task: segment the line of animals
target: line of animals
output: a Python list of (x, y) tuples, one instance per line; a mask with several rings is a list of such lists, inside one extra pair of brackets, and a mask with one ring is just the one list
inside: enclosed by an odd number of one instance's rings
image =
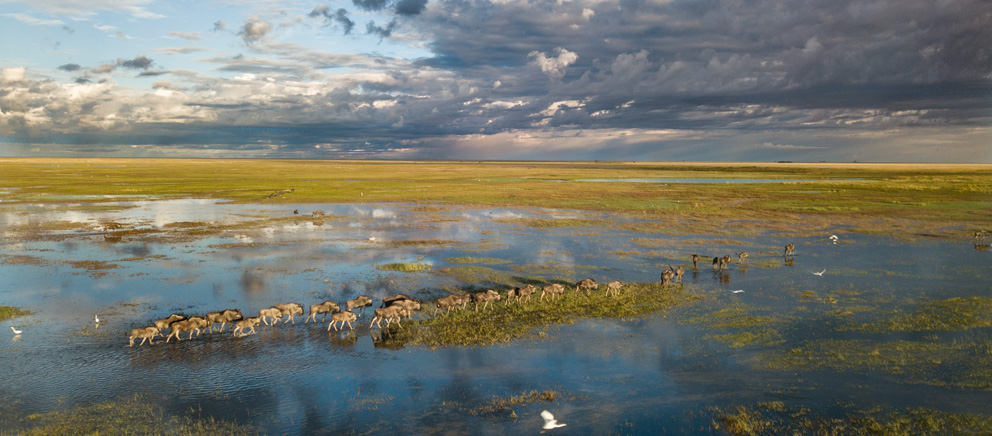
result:
[[(260, 324), (273, 325), (280, 323), (295, 323), (295, 315), (304, 315), (303, 306), (297, 303), (284, 303), (260, 310), (258, 316), (245, 318), (239, 309), (230, 309), (209, 313), (204, 316), (187, 316), (176, 314), (154, 321), (153, 325), (134, 329), (129, 332), (129, 347), (133, 347), (136, 340), (141, 339), (138, 345), (143, 345), (146, 340), (152, 345), (155, 337), (164, 336), (168, 342), (174, 337), (181, 342), (183, 333), (188, 333), (188, 339), (198, 336), (204, 329), (213, 334), (215, 324), (221, 324), (219, 332), (223, 332), (228, 323), (232, 324), (234, 337), (257, 333), (254, 328)], [(327, 331), (343, 329), (345, 324), (354, 331), (352, 323), (364, 314), (365, 308), (373, 305), (373, 300), (366, 296), (360, 296), (346, 302), (344, 311), (336, 302), (326, 301), (310, 306), (310, 314), (304, 321), (318, 323), (316, 316), (321, 315), (320, 323), (325, 322), (328, 314), (332, 317)], [(421, 309), (421, 303), (404, 294), (383, 298), (381, 307), (375, 310), (369, 328), (375, 326), (381, 329), (381, 322), (386, 320), (386, 329), (395, 321), (401, 327), (402, 318), (412, 318), (412, 312)], [(470, 302), (475, 302), (475, 310), (479, 311), (480, 303), (483, 311), (502, 300), (500, 293), (492, 290), (470, 294), (454, 294), (438, 299), (432, 316), (436, 316), (439, 311), (445, 316), (452, 310), (465, 309)], [(538, 289), (534, 284), (507, 290), (506, 304), (529, 302), (531, 297)], [(541, 287), (540, 301), (556, 301), (566, 292), (563, 285), (555, 283)], [(600, 287), (591, 277), (576, 283), (576, 291), (584, 290), (587, 295)], [(607, 284), (607, 295), (618, 296), (623, 283), (619, 281), (613, 281)], [(162, 334), (165, 329), (171, 330), (168, 336)]]

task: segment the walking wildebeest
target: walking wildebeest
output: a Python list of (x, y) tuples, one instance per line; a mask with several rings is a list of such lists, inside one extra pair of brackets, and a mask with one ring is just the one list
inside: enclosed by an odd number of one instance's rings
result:
[(623, 283), (617, 280), (613, 280), (607, 284), (607, 297), (612, 293), (616, 296), (618, 296)]
[[(259, 317), (265, 325), (271, 325), (275, 325), (277, 320), (282, 318), (282, 313), (279, 309), (274, 307), (262, 309), (259, 312)], [(271, 324), (270, 324), (269, 319), (271, 319)]]
[[(302, 305), (295, 303), (284, 303), (275, 305), (272, 307), (279, 309), (283, 316), (288, 316), (294, 325), (295, 321), (294, 315), (297, 314), (303, 315), (304, 311)], [(283, 320), (283, 324), (288, 321)]]
[(370, 307), (373, 303), (371, 299), (366, 296), (362, 295), (350, 300), (346, 301), (346, 310), (351, 311), (356, 308), (360, 308), (360, 312), (358, 316), (362, 315), (365, 307)]
[(675, 272), (669, 267), (669, 268), (664, 270), (661, 274), (661, 279), (662, 285), (667, 285), (672, 282), (673, 279), (675, 275)]
[(674, 282), (677, 282), (682, 283), (682, 279), (684, 275), (684, 269), (680, 264), (680, 266), (676, 268), (672, 268), (670, 265), (669, 268), (671, 268), (674, 273)]
[(155, 336), (162, 336), (160, 330), (154, 326), (150, 326), (148, 327), (138, 328), (134, 329), (129, 332), (129, 347), (133, 347), (134, 340), (141, 337), (140, 347), (144, 343), (147, 338), (150, 344), (154, 344), (153, 340)]
[(598, 290), (598, 283), (594, 280), (590, 278), (587, 278), (580, 281), (576, 284), (576, 291), (577, 293), (580, 289), (584, 289), (587, 296), (591, 294), (591, 290)]
[(556, 283), (543, 286), (540, 301), (543, 302), (545, 295), (548, 294), (549, 301), (556, 299), (564, 294), (565, 289), (563, 285)]
[(326, 318), (327, 314), (331, 313), (340, 312), (340, 306), (333, 302), (329, 301), (325, 301), (322, 303), (310, 305), (310, 314), (305, 321), (306, 324), (311, 318), (316, 322), (315, 314), (323, 314), (322, 321), (323, 323)]
[(537, 288), (531, 284), (526, 285), (526, 286), (518, 288), (516, 293), (518, 302), (525, 297), (528, 302), (533, 294), (536, 293)]
[(252, 334), (256, 333), (255, 328), (261, 321), (261, 317), (249, 317), (234, 322), (234, 336), (237, 336), (239, 331), (243, 333), (244, 336), (248, 334), (243, 332), (249, 328)]
[(436, 316), (438, 309), (444, 309), (443, 314), (446, 315), (451, 309), (451, 308), (459, 306), (461, 304), (461, 300), (458, 295), (450, 295), (443, 297), (439, 298), (432, 316)]
[(170, 324), (171, 333), (167, 338), (167, 343), (174, 335), (180, 342), (182, 332), (190, 332), (189, 339), (192, 339), (194, 330), (198, 336), (203, 328), (205, 328), (209, 325), (207, 320), (201, 317), (194, 316), (183, 320), (176, 321)]
[[(357, 321), (358, 318), (357, 315), (352, 312), (348, 311), (339, 312), (331, 313), (332, 321), (328, 327), (328, 332), (333, 325), (336, 332), (339, 329), (336, 325), (337, 321), (341, 323), (341, 329), (346, 322), (351, 330), (353, 330), (352, 322)], [(388, 328), (388, 321), (387, 326)]]
[(498, 301), (502, 298), (501, 297), (498, 292), (490, 289), (486, 291), (473, 294), (473, 298), (475, 301), (475, 310), (478, 311), (478, 306), (481, 301), (483, 304), (483, 311), (491, 303)]
[(408, 314), (408, 318), (412, 318), (413, 311), (421, 309), (421, 303), (415, 300), (408, 299), (406, 300), (395, 300), (391, 301), (389, 305), (385, 306), (388, 307), (398, 306), (407, 310)]
[(155, 327), (159, 328), (161, 330), (168, 328), (171, 323), (177, 321), (182, 320), (187, 318), (185, 316), (176, 314), (169, 315), (169, 317), (157, 320), (154, 323)]
[(412, 298), (406, 295), (402, 294), (396, 294), (396, 295), (388, 297), (383, 298), (380, 308), (390, 306), (394, 302), (404, 300), (412, 300)]
[(237, 321), (243, 319), (242, 313), (237, 309), (228, 309), (220, 312), (211, 312), (207, 314), (206, 318), (209, 324), (209, 331), (213, 333), (212, 327), (214, 323), (222, 323), (221, 330), (223, 333), (226, 323)]
[(374, 324), (381, 329), (380, 321), (387, 320), (387, 325), (387, 330), (393, 320), (396, 320), (398, 325), (402, 327), (400, 322), (403, 317), (408, 315), (408, 311), (400, 306), (390, 306), (390, 307), (375, 309), (374, 314), (375, 314), (370, 325), (370, 329), (373, 323)]
[(794, 250), (795, 246), (792, 242), (784, 247), (784, 256), (788, 256), (792, 255)]
[(744, 252), (737, 253), (737, 255), (739, 259), (738, 263), (740, 264), (742, 263), (746, 263), (749, 256), (749, 255), (746, 251), (742, 251)]
[(692, 258), (693, 266), (694, 268), (698, 268), (698, 264), (699, 258), (698, 254), (692, 254)]

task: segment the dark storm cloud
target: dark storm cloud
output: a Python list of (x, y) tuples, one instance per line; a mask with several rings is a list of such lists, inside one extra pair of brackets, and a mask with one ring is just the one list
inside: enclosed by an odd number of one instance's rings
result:
[(151, 67), (154, 61), (144, 56), (138, 56), (134, 58), (135, 59), (118, 61), (118, 65), (123, 68), (138, 70), (136, 69), (146, 70)]
[(352, 0), (354, 5), (359, 8), (366, 11), (378, 11), (383, 10), (386, 6), (388, 2), (387, 0)]
[(366, 33), (378, 36), (381, 38), (386, 38), (390, 37), (397, 24), (396, 20), (392, 20), (384, 27), (378, 25), (373, 21), (368, 22), (366, 26)]
[(78, 71), (83, 68), (80, 65), (72, 63), (68, 63), (70, 64), (65, 64), (58, 67), (57, 68), (57, 69), (62, 71), (73, 72)]
[(427, 0), (398, 0), (395, 5), (395, 10), (398, 15), (407, 16), (420, 15), (426, 7)]
[(310, 17), (324, 17), (327, 22), (334, 22), (340, 25), (344, 30), (344, 34), (349, 35), (356, 23), (348, 18), (348, 13), (344, 8), (340, 8), (332, 14), (326, 5), (320, 4), (307, 15)]

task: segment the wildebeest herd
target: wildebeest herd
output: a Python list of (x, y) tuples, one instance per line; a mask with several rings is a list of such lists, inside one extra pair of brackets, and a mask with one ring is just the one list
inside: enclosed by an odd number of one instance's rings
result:
[[(137, 339), (141, 339), (139, 346), (147, 340), (151, 345), (156, 336), (165, 336), (168, 343), (174, 336), (180, 342), (183, 333), (188, 333), (188, 339), (192, 339), (204, 330), (213, 333), (214, 324), (221, 324), (219, 331), (223, 332), (227, 324), (233, 325), (233, 336), (244, 336), (255, 331), (255, 327), (260, 324), (271, 325), (290, 323), (295, 324), (295, 315), (304, 315), (304, 307), (297, 303), (284, 303), (260, 310), (258, 316), (245, 317), (238, 308), (209, 313), (204, 316), (187, 316), (176, 314), (154, 321), (153, 325), (134, 329), (129, 332), (129, 346), (133, 346)], [(327, 301), (311, 305), (305, 323), (318, 323), (317, 316), (321, 316), (320, 324), (325, 322), (328, 315), (332, 318), (326, 330), (333, 328), (336, 332), (347, 324), (350, 329), (354, 329), (352, 323), (364, 314), (365, 308), (373, 305), (373, 300), (365, 295), (346, 301), (344, 311), (338, 303)], [(402, 318), (412, 318), (412, 312), (421, 309), (421, 303), (404, 294), (383, 298), (380, 308), (375, 309), (369, 328), (374, 326), (382, 329), (381, 322), (385, 320), (387, 329), (394, 320), (400, 327)], [(491, 290), (470, 294), (453, 294), (437, 299), (432, 316), (437, 316), (439, 310), (444, 316), (452, 310), (465, 309), (469, 303), (474, 302), (476, 311), (489, 309), (503, 299), (499, 292)], [(539, 288), (533, 285), (509, 289), (506, 293), (505, 305), (527, 303)], [(557, 301), (565, 292), (565, 285), (555, 283), (541, 287), (540, 301)], [(585, 291), (587, 295), (600, 287), (595, 280), (588, 278), (576, 283), (575, 292)], [(618, 295), (623, 282), (613, 281), (607, 284), (607, 295)], [(170, 330), (167, 337), (161, 332), (166, 329)]]
[[(188, 340), (198, 335), (205, 329), (212, 333), (214, 324), (221, 323), (220, 332), (224, 331), (226, 324), (232, 324), (234, 336), (255, 333), (255, 327), (260, 324), (271, 325), (290, 322), (295, 323), (295, 315), (304, 315), (304, 307), (297, 303), (284, 303), (260, 310), (258, 316), (245, 318), (239, 309), (230, 309), (209, 313), (204, 316), (185, 316), (177, 314), (154, 321), (152, 326), (137, 328), (130, 331), (129, 346), (133, 346), (136, 339), (141, 339), (139, 346), (148, 340), (151, 344), (156, 336), (163, 336), (162, 331), (169, 328), (168, 342), (174, 337), (180, 342), (182, 333), (188, 333)], [(336, 332), (347, 324), (353, 331), (353, 324), (364, 312), (365, 308), (373, 305), (373, 300), (365, 295), (346, 301), (344, 311), (338, 303), (327, 301), (312, 305), (304, 323), (317, 322), (316, 316), (321, 315), (321, 323), (325, 322), (328, 314), (332, 317), (327, 330), (333, 327)], [(375, 309), (369, 328), (375, 326), (382, 329), (381, 322), (386, 320), (386, 329), (395, 321), (400, 327), (402, 318), (412, 318), (412, 312), (421, 309), (421, 303), (402, 293), (382, 299), (381, 308)], [(465, 309), (469, 303), (474, 302), (476, 311), (489, 309), (502, 299), (501, 294), (493, 289), (471, 294), (453, 294), (437, 299), (432, 316), (436, 316), (439, 311), (445, 316), (452, 310)], [(507, 290), (505, 305), (527, 303), (538, 289), (534, 284)], [(556, 301), (565, 294), (566, 287), (558, 282), (541, 287), (540, 301)], [(685, 270), (681, 265), (677, 267), (670, 266), (661, 273), (661, 284), (681, 283)], [(575, 292), (583, 292), (587, 295), (599, 288), (599, 284), (590, 277), (575, 283)], [(730, 262), (731, 256), (713, 257), (713, 269), (725, 270)], [(606, 286), (606, 295), (618, 296), (623, 283), (619, 281), (611, 281)], [(749, 254), (745, 251), (736, 254), (740, 264), (746, 264)], [(784, 247), (784, 257), (792, 256), (795, 246), (791, 243)], [(697, 268), (700, 258), (698, 254), (692, 254), (693, 268)], [(359, 309), (359, 313), (355, 314), (354, 309)]]

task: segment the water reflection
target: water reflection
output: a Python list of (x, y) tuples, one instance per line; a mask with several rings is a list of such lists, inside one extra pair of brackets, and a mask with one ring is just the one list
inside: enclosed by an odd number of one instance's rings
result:
[[(662, 265), (687, 265), (692, 251), (703, 256), (703, 271), (692, 268), (690, 290), (704, 294), (706, 304), (732, 298), (773, 311), (794, 303), (789, 290), (813, 290), (820, 305), (834, 289), (899, 289), (900, 296), (983, 295), (991, 278), (987, 256), (962, 245), (971, 241), (899, 241), (850, 235), (835, 246), (821, 236), (796, 241), (803, 253), (780, 259), (786, 240), (770, 237), (713, 238), (696, 235), (669, 236), (648, 250), (630, 241), (656, 237), (615, 226), (535, 229), (524, 226), (521, 219), (575, 217), (578, 212), (488, 208), (439, 207), (424, 211), (416, 205), (233, 205), (204, 200), (120, 203), (115, 210), (66, 210), (45, 205), (28, 206), (29, 214), (0, 207), (2, 297), (6, 303), (36, 311), (24, 320), (32, 333), (0, 343), (0, 392), (26, 415), (142, 393), (158, 394), (171, 414), (195, 410), (204, 416), (258, 424), (271, 434), (380, 431), (416, 434), (446, 431), (479, 434), (534, 433), (540, 409), (551, 406), (573, 432), (593, 434), (708, 428), (708, 423), (678, 413), (732, 400), (765, 401), (780, 391), (813, 403), (856, 395), (868, 402), (891, 403), (890, 391), (918, 398), (923, 388), (893, 386), (886, 380), (864, 379), (854, 394), (828, 375), (810, 375), (811, 382), (793, 380), (792, 375), (753, 370), (736, 348), (699, 339), (712, 333), (659, 316), (633, 320), (595, 319), (543, 330), (549, 336), (499, 346), (426, 350), (406, 344), (401, 330), (368, 329), (369, 311), (354, 324), (355, 330), (327, 331), (327, 323), (259, 325), (256, 334), (236, 338), (230, 332), (202, 334), (194, 339), (126, 348), (126, 331), (178, 311), (193, 315), (234, 306), (248, 315), (281, 302), (344, 301), (364, 294), (376, 299), (401, 292), (424, 300), (469, 286), (505, 286), (613, 278), (629, 282), (657, 281)], [(552, 388), (562, 391), (564, 399), (551, 403), (528, 403), (512, 407), (516, 420), (504, 409), (489, 413), (469, 414), (492, 400)], [(708, 257), (748, 247), (753, 265), (735, 264), (708, 272)], [(88, 226), (110, 221), (148, 232), (107, 242), (117, 233), (95, 233)], [(401, 273), (376, 268), (392, 262), (421, 262), (435, 266), (430, 273)], [(303, 215), (322, 208), (325, 218), (284, 221), (297, 208)], [(623, 224), (637, 219), (599, 214), (580, 214)], [(829, 266), (831, 273), (819, 279), (807, 272)], [(94, 312), (106, 319), (97, 330), (91, 325)], [(185, 226), (203, 234), (168, 233)], [(796, 320), (793, 330), (806, 333), (805, 320)], [(748, 292), (730, 295), (731, 281)], [(989, 400), (988, 396), (970, 392), (969, 400)], [(947, 393), (943, 407), (962, 397)], [(82, 223), (86, 232), (57, 222)], [(687, 351), (686, 342), (702, 349), (699, 353)], [(820, 395), (808, 383), (828, 388)], [(925, 275), (917, 270), (923, 263), (931, 267)]]

